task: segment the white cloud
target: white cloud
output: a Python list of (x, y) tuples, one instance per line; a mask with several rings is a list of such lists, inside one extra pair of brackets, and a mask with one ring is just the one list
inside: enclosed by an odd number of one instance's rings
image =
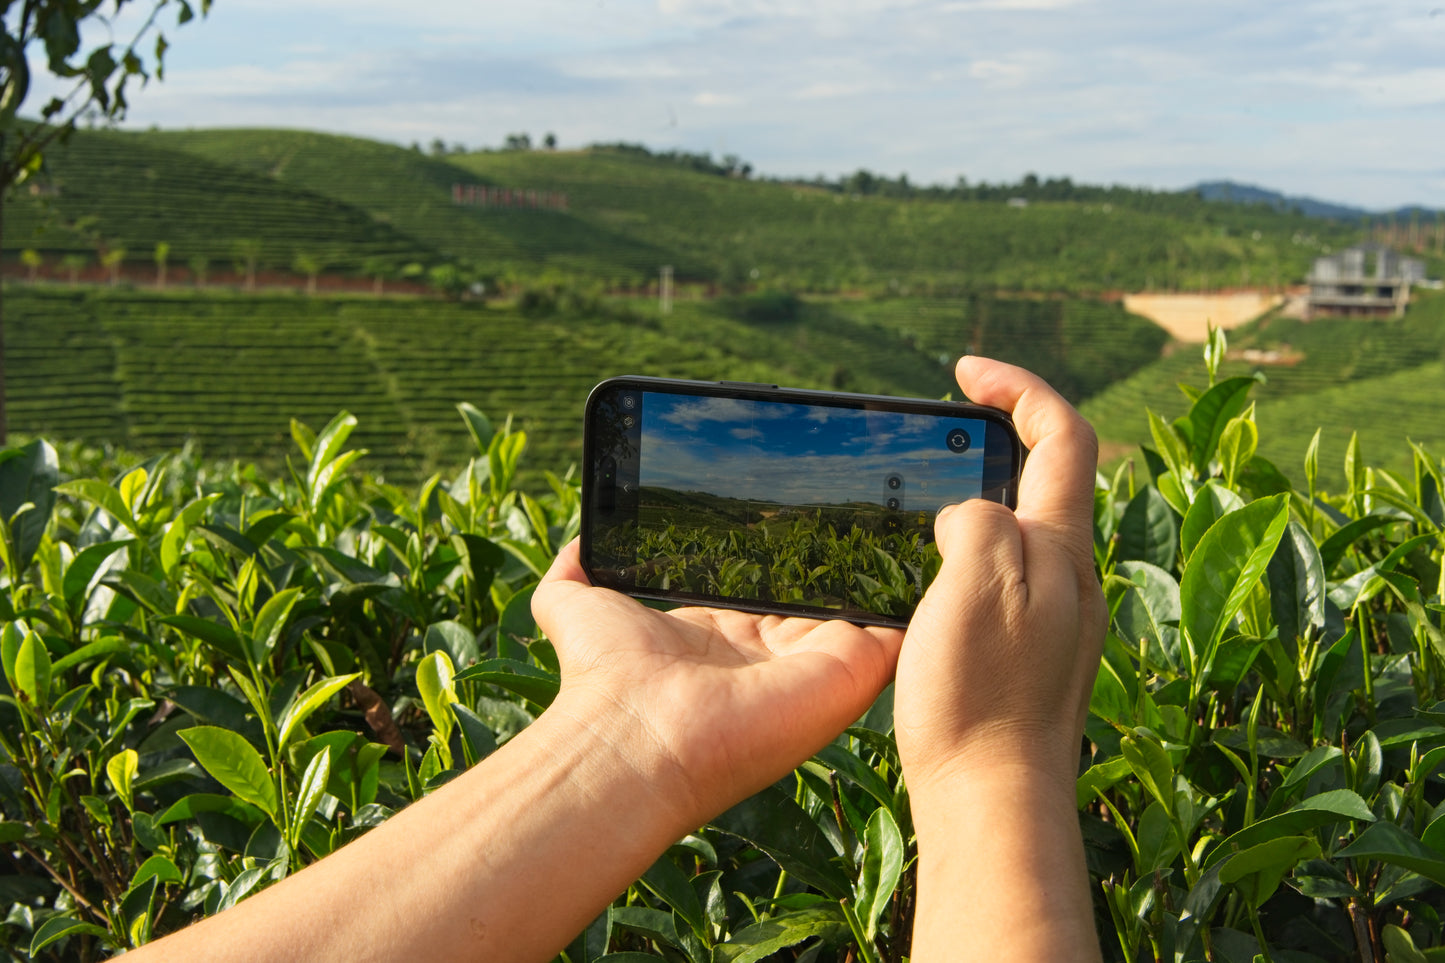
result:
[(1445, 205), (1440, 183), (1445, 136), (1436, 114), (1445, 96), (1445, 19), (1410, 0), (1386, 0), (1363, 7), (1353, 0), (1229, 0), (1173, 5), (1127, 0), (548, 0), (478, 6), (471, 0), (433, 0), (399, 14), (393, 0), (247, 0), (217, 5), (208, 19), (173, 31), (166, 82), (133, 92), (131, 118), (136, 125), (268, 124), (313, 127), (397, 140), (497, 143), (512, 130), (555, 131), (566, 145), (628, 139), (655, 147), (737, 153), (764, 174), (835, 175), (862, 167), (919, 181), (1014, 180), (1026, 173), (1171, 188), (1223, 175), (1284, 190), (1376, 205), (1415, 202)]

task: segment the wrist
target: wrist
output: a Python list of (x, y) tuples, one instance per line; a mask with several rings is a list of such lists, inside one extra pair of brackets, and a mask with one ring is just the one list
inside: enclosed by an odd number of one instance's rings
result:
[(569, 777), (581, 781), (580, 789), (591, 795), (604, 795), (626, 801), (629, 821), (650, 838), (660, 839), (662, 848), (697, 828), (711, 816), (697, 800), (684, 765), (634, 711), (607, 695), (564, 689), (550, 706), (526, 732), (547, 742), (547, 751), (566, 761), (570, 769)]
[(1002, 789), (1015, 785), (1029, 787), (1032, 791), (1073, 800), (1079, 764), (1079, 741), (1071, 739), (1065, 744), (1055, 732), (1010, 731), (1006, 733), (974, 733), (969, 739), (943, 740), (941, 744), (900, 733), (899, 742), (900, 755), (911, 798), (927, 799), (933, 796), (948, 798), (960, 792), (971, 792), (975, 785), (989, 785)]

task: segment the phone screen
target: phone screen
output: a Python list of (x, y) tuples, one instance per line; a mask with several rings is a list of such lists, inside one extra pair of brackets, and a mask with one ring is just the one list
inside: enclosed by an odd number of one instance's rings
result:
[(596, 583), (645, 597), (896, 624), (905, 623), (939, 566), (933, 522), (943, 506), (979, 496), (1009, 503), (1018, 469), (1018, 446), (1007, 418), (995, 411), (957, 404), (645, 379), (617, 379), (598, 387), (588, 405), (588, 491), (584, 493), (584, 565)]

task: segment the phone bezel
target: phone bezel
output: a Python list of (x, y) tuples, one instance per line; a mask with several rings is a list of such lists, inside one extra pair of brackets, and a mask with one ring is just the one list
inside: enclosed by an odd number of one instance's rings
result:
[(729, 381), (717, 382), (629, 375), (609, 378), (596, 385), (588, 395), (584, 415), (581, 527), (581, 564), (590, 581), (636, 598), (681, 605), (726, 608), (765, 614), (823, 619), (841, 619), (858, 624), (906, 627), (907, 619), (854, 609), (842, 609), (708, 595), (674, 590), (666, 591), (619, 586), (602, 577), (593, 562), (591, 550), (595, 520), (591, 518), (597, 496), (598, 432), (596, 428), (599, 405), (615, 391), (655, 392), (832, 407), (983, 420), (999, 428), (1009, 443), (1007, 470), (986, 462), (985, 487), (982, 497), (1013, 508), (1025, 453), (1008, 412), (970, 403), (782, 387), (776, 385)]

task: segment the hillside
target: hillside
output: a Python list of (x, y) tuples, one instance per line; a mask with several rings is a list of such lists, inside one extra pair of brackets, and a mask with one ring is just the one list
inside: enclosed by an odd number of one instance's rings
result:
[[(1354, 236), (1336, 225), (1251, 206), (1163, 203), (1154, 211), (1143, 194), (1132, 204), (1039, 200), (1019, 209), (999, 200), (970, 200), (922, 195), (898, 198), (704, 173), (648, 155), (607, 149), (576, 152), (502, 151), (434, 156), (379, 142), (302, 131), (205, 130), (122, 134), (81, 132), (54, 158), (50, 183), (61, 191), (51, 204), (68, 224), (87, 213), (96, 218), (99, 233), (127, 244), (133, 258), (148, 259), (155, 240), (168, 240), (179, 263), (196, 249), (215, 250), (243, 237), (286, 238), (269, 243), (262, 263), (286, 268), (305, 241), (339, 270), (358, 273), (367, 253), (427, 263), (453, 259), (491, 277), (513, 280), (549, 271), (623, 288), (652, 281), (663, 264), (672, 264), (678, 277), (731, 289), (763, 285), (802, 290), (949, 293), (961, 290), (1087, 291), (1290, 283), (1301, 278), (1317, 251)], [(566, 210), (454, 204), (453, 185), (565, 194)], [(6, 249), (59, 250), (86, 244), (7, 231)], [(16, 215), (37, 222), (39, 200), (22, 193), (13, 200)], [(352, 243), (369, 251), (331, 252)]]
[(605, 376), (628, 373), (767, 383), (935, 398), (955, 391), (950, 362), (964, 349), (969, 325), (1016, 331), (1014, 354), (1067, 386), (1072, 364), (1078, 391), (1098, 390), (1100, 374), (1084, 370), (1133, 370), (1157, 355), (1159, 330), (1113, 306), (1084, 302), (975, 299), (967, 304), (905, 300), (867, 305), (764, 297), (680, 302), (665, 316), (652, 303), (527, 301), (526, 306), (355, 297), (317, 297), (8, 286), (5, 294), (11, 428), (18, 433), (117, 443), (149, 452), (193, 442), (208, 456), (278, 461), (290, 449), (289, 421), (293, 416), (317, 428), (343, 408), (359, 417), (358, 442), (372, 450), (372, 463), (394, 478), (410, 479), (464, 464), (470, 447), (454, 405), (466, 400), (498, 420), (512, 413), (532, 437), (530, 468), (563, 471), (580, 457), (579, 416), (587, 391)]
[(152, 140), (110, 132), (78, 132), (65, 146), (47, 152), (47, 170), (36, 183), (42, 194), (20, 191), (6, 203), (5, 251), (32, 247), (55, 259), (75, 252), (94, 258), (99, 249), (124, 248), (129, 262), (152, 263), (157, 242), (170, 244), (172, 265), (183, 265), (196, 256), (207, 259), (212, 269), (230, 266), (250, 244), (262, 266), (288, 267), (298, 254), (310, 256), (329, 269), (358, 274), (371, 259), (396, 268), (409, 261), (437, 259), (437, 252), (367, 211), (255, 172), (170, 149)]

